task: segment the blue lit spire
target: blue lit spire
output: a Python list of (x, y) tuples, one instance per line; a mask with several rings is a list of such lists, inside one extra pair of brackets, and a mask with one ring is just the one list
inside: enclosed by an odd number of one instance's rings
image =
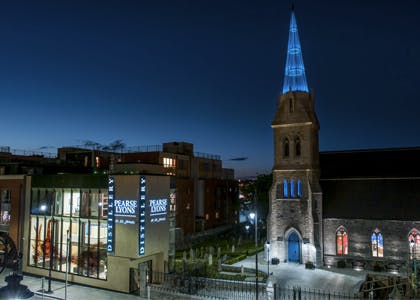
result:
[(292, 10), (290, 23), (288, 44), (286, 65), (285, 68), (285, 74), (283, 88), (283, 94), (292, 91), (298, 91), (309, 92), (305, 74), (305, 71), (300, 43), (295, 15), (292, 6)]

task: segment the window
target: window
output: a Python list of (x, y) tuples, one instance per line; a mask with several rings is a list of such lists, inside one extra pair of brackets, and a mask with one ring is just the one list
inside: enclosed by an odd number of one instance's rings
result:
[(416, 229), (412, 229), (409, 234), (408, 238), (409, 242), (410, 254), (410, 259), (415, 259), (413, 258), (420, 259), (420, 237), (419, 233)]
[(296, 198), (295, 180), (293, 179), (291, 180), (290, 181), (290, 197), (292, 198)]
[(372, 234), (371, 237), (372, 256), (375, 257), (383, 257), (383, 240), (381, 232), (376, 228)]
[(163, 165), (166, 170), (166, 175), (175, 175), (176, 161), (177, 160), (173, 158), (169, 158), (165, 157), (163, 159)]
[(295, 156), (298, 157), (301, 155), (301, 143), (299, 138), (296, 138), (295, 141)]
[(297, 195), (300, 199), (302, 196), (302, 183), (300, 179), (298, 180), (297, 181)]
[(284, 141), (284, 157), (287, 157), (285, 158), (289, 157), (289, 140), (286, 138)]
[(11, 195), (10, 190), (0, 190), (0, 224), (3, 225), (9, 225), (10, 221), (10, 209)]
[(283, 196), (284, 198), (288, 198), (289, 196), (288, 187), (288, 183), (287, 179), (284, 179), (283, 182)]
[[(69, 273), (95, 278), (106, 279), (107, 243), (107, 223), (106, 219), (107, 195), (105, 190), (87, 190), (81, 191), (77, 189), (64, 189), (49, 190), (33, 189), (31, 201), (30, 234), (30, 254), (27, 260), (30, 266), (46, 269), (50, 267), (50, 259), (53, 258), (53, 270), (60, 272), (66, 272), (66, 260), (69, 255)], [(38, 204), (52, 203), (46, 210), (41, 211)], [(69, 244), (66, 243), (69, 237)]]
[(348, 253), (348, 236), (346, 231), (344, 227), (342, 226), (340, 226), (337, 231), (336, 234), (337, 254), (338, 255), (347, 255)]

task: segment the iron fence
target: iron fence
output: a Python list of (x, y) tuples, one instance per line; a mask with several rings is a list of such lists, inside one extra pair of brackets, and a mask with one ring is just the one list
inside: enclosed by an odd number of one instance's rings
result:
[(297, 300), (322, 300), (326, 299), (330, 300), (351, 299), (359, 299), (357, 294), (342, 292), (344, 291), (336, 291), (324, 290), (308, 288), (297, 286), (282, 288), (274, 286), (274, 292), (273, 299), (278, 300), (290, 299)]
[[(252, 300), (256, 299), (256, 293), (255, 295), (256, 286), (255, 282), (248, 282), (229, 280), (216, 279), (200, 277), (171, 273), (165, 273), (153, 272), (151, 279), (151, 287), (152, 291), (161, 293), (164, 292), (170, 294), (178, 293), (181, 294), (193, 295), (202, 298), (244, 300)], [(258, 291), (259, 299), (267, 299), (266, 285), (260, 282)]]

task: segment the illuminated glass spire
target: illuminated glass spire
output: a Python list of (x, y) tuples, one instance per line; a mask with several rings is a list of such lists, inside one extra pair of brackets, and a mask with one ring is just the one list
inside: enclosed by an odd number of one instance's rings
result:
[(285, 74), (283, 88), (283, 94), (292, 91), (298, 91), (309, 92), (305, 74), (305, 71), (300, 43), (295, 15), (292, 7), (292, 10), (290, 24), (286, 64), (285, 69)]

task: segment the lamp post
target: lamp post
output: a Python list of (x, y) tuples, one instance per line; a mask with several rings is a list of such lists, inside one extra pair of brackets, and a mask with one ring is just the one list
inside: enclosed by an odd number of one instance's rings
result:
[(255, 236), (255, 256), (256, 274), (256, 279), (255, 283), (256, 291), (256, 300), (258, 300), (258, 237), (257, 233), (258, 233), (257, 229), (258, 223), (256, 204), (256, 196), (254, 196), (255, 204), (255, 213), (253, 212), (250, 213), (250, 218), (254, 220)]
[(269, 277), (270, 275), (269, 271), (270, 259), (270, 243), (268, 240), (266, 244), (267, 250), (267, 273)]

